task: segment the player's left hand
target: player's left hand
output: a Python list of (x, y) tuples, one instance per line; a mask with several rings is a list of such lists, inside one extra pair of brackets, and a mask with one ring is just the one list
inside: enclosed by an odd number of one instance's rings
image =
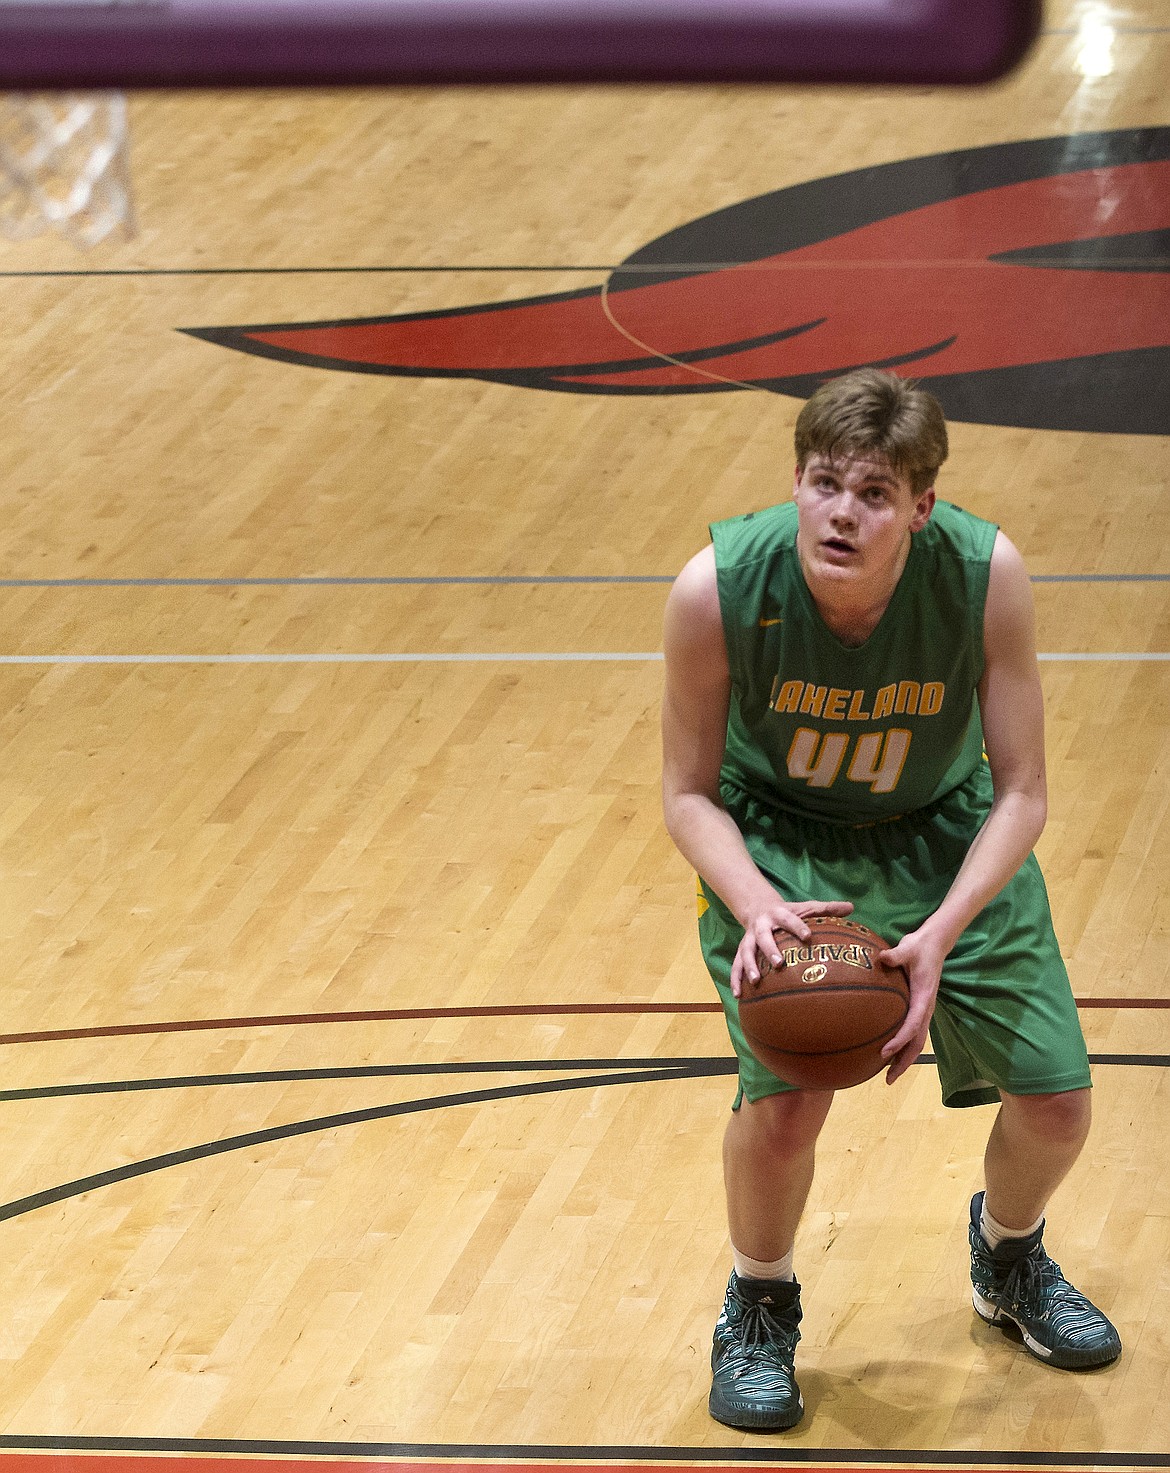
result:
[(925, 1047), (936, 1000), (946, 953), (921, 929), (906, 935), (896, 946), (879, 953), (880, 960), (890, 966), (901, 966), (907, 973), (910, 990), (909, 1009), (901, 1027), (881, 1049), (882, 1057), (890, 1063), (885, 1077), (887, 1084), (892, 1084), (913, 1064)]

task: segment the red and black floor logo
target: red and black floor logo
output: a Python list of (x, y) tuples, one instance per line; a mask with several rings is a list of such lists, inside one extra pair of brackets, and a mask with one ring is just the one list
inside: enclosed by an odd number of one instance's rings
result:
[(1039, 428), (1151, 434), (1170, 434), (1170, 126), (1055, 137), (937, 154), (814, 180), (741, 202), (681, 226), (633, 253), (600, 287), (444, 311), (330, 321), (186, 329), (191, 335), (249, 353), (320, 368), (380, 374), (471, 378), (561, 392), (660, 395), (758, 389), (804, 398), (824, 379), (864, 364), (904, 371), (937, 395), (951, 418), (964, 421)]

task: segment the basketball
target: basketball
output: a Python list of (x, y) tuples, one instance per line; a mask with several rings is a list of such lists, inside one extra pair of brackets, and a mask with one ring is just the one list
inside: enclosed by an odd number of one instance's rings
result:
[(740, 1022), (749, 1047), (762, 1064), (788, 1084), (807, 1089), (840, 1089), (854, 1086), (876, 1075), (885, 1066), (880, 1049), (902, 1024), (909, 1008), (909, 985), (904, 969), (885, 966), (878, 956), (889, 944), (860, 922), (842, 918), (819, 916), (805, 918), (812, 934), (805, 943), (786, 932), (775, 932), (782, 964), (763, 974), (756, 985), (746, 985), (739, 1001)]

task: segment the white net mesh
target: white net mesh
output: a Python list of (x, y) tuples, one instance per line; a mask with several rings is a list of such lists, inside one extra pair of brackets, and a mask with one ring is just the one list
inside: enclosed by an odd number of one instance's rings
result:
[(128, 129), (125, 97), (117, 92), (92, 93), (12, 93), (0, 97), (0, 233), (19, 240), (53, 229), (83, 246), (92, 246), (118, 230), (127, 238), (135, 233), (128, 165)]

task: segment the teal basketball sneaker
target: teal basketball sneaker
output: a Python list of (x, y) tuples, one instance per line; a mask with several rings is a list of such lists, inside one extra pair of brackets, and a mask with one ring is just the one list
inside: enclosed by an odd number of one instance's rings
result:
[(1029, 1352), (1047, 1364), (1064, 1369), (1081, 1369), (1105, 1365), (1116, 1359), (1121, 1351), (1120, 1337), (1109, 1319), (1065, 1279), (1059, 1266), (1047, 1254), (1042, 1245), (1043, 1226), (1027, 1238), (1004, 1241), (992, 1251), (980, 1234), (983, 1192), (972, 1198), (970, 1227), (971, 1271), (974, 1309), (987, 1323), (1001, 1325), (1008, 1320), (1017, 1327)]
[(794, 1359), (801, 1317), (800, 1286), (796, 1281), (741, 1279), (732, 1271), (724, 1304), (715, 1328), (711, 1361), (713, 1377), (709, 1400), (709, 1412), (717, 1421), (742, 1430), (782, 1430), (796, 1425), (803, 1413), (803, 1401), (795, 1378)]

